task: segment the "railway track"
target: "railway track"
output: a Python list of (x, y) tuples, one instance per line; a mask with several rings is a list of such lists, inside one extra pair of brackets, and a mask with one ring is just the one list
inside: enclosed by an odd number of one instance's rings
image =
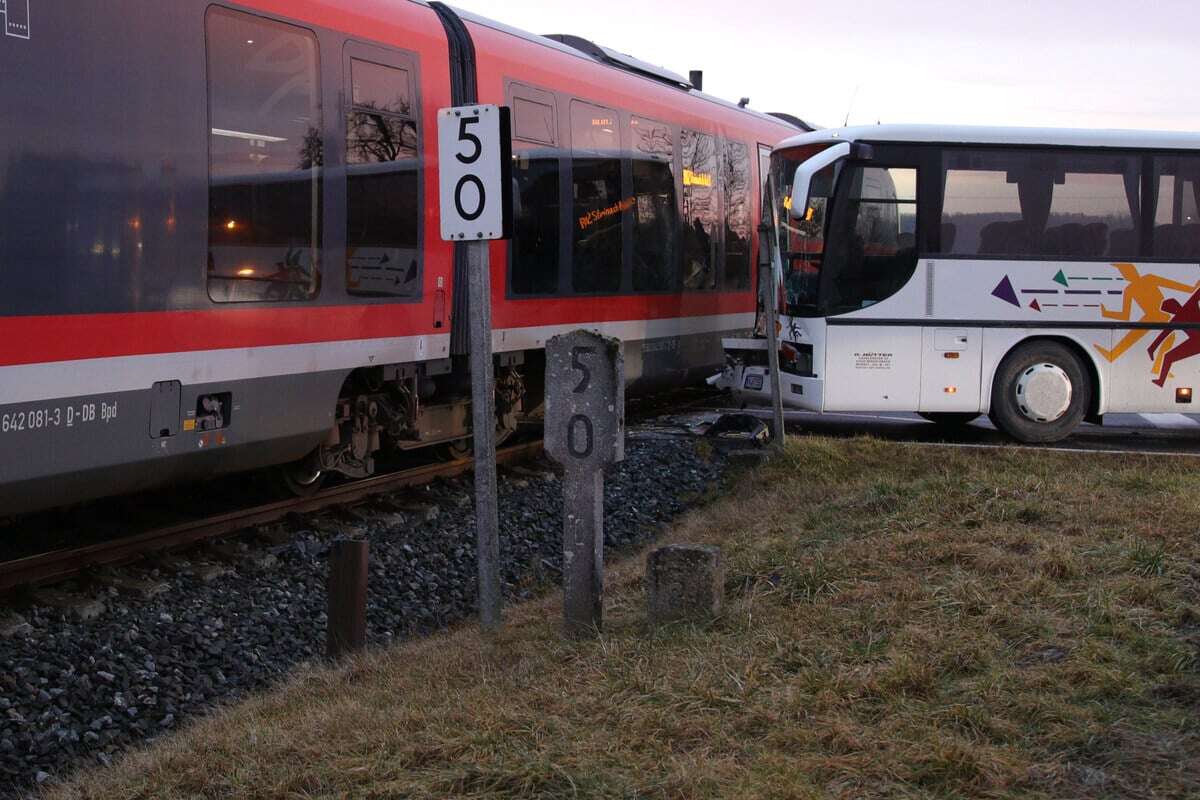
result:
[[(15, 591), (55, 583), (102, 569), (131, 565), (146, 557), (175, 551), (221, 538), (244, 530), (274, 523), (293, 513), (307, 513), (342, 504), (351, 503), (373, 495), (429, 483), (438, 478), (452, 478), (468, 472), (474, 467), (471, 459), (416, 467), (330, 487), (306, 498), (295, 498), (219, 512), (215, 514), (150, 526), (140, 532), (79, 545), (68, 545), (0, 561), (0, 598)], [(627, 413), (631, 421), (650, 419), (669, 411), (681, 412), (711, 404), (714, 393), (706, 387), (678, 390), (639, 399), (631, 403)], [(497, 455), (498, 465), (510, 464), (538, 457), (542, 451), (541, 439), (500, 449)]]
[[(0, 595), (19, 589), (61, 581), (91, 570), (130, 564), (146, 556), (180, 549), (246, 529), (279, 521), (289, 514), (312, 512), (331, 506), (353, 502), (372, 495), (429, 483), (439, 478), (452, 478), (473, 470), (473, 460), (463, 460), (417, 467), (332, 487), (305, 498), (295, 498), (223, 513), (215, 516), (174, 524), (133, 535), (81, 547), (67, 547), (0, 563)], [(538, 457), (542, 451), (541, 440), (503, 448), (497, 452), (497, 464), (510, 464)]]

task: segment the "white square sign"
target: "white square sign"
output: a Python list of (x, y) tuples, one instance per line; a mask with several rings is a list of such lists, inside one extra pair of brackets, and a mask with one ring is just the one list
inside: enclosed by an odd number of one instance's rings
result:
[(511, 132), (508, 107), (481, 104), (441, 109), (438, 114), (440, 225), (442, 239), (449, 241), (474, 241), (510, 238), (512, 225)]

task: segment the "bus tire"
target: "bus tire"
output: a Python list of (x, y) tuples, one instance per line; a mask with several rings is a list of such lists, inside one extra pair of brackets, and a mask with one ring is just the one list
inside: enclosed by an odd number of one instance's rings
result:
[(918, 416), (941, 427), (950, 428), (959, 428), (965, 426), (980, 416), (979, 412), (918, 412)]
[(1000, 364), (993, 382), (990, 418), (996, 427), (1019, 441), (1027, 443), (1046, 443), (1059, 441), (1069, 436), (1085, 418), (1093, 389), (1086, 367), (1070, 348), (1058, 342), (1042, 340), (1022, 344), (1009, 353)]

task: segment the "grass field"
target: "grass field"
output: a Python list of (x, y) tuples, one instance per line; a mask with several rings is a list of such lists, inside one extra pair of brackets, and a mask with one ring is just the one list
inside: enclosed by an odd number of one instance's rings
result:
[(471, 628), (373, 654), (336, 668), (304, 670), (285, 688), (204, 720), (113, 767), (54, 790), (54, 797), (343, 796), (435, 798), (1178, 797), (1200, 796), (1200, 466), (1194, 460), (928, 448), (867, 440), (804, 439), (759, 472), (740, 475), (726, 497), (690, 514), (668, 538), (724, 545), (729, 569), (727, 612), (711, 624), (650, 630), (644, 625), (640, 558), (614, 566), (604, 635), (594, 641), (568, 642), (559, 637), (557, 597), (512, 611), (502, 636), (486, 642)]

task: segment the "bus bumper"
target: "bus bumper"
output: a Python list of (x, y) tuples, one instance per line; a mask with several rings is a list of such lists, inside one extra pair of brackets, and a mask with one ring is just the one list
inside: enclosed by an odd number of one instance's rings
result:
[[(723, 343), (726, 356), (726, 365), (724, 370), (708, 379), (708, 383), (716, 388), (730, 391), (739, 405), (770, 407), (772, 398), (769, 368), (765, 365), (766, 357), (766, 341), (759, 339), (725, 339)], [(823, 410), (823, 381), (817, 378), (797, 376), (784, 372), (780, 381), (784, 408), (819, 412)]]

